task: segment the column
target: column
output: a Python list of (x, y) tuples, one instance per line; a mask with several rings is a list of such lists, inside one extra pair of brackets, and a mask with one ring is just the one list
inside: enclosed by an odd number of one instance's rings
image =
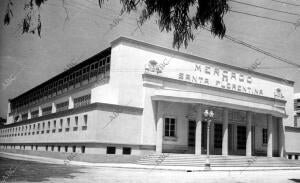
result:
[(197, 110), (196, 126), (195, 137), (195, 154), (197, 155), (201, 155), (201, 149), (202, 127), (202, 114), (201, 105), (200, 105)]
[(163, 135), (163, 105), (162, 107), (163, 103), (160, 101), (158, 101), (158, 103), (157, 108), (158, 108), (157, 112), (157, 116), (156, 133), (156, 153), (162, 153), (162, 149)]
[(42, 109), (39, 105), (38, 110), (38, 115), (39, 117), (42, 116)]
[(251, 132), (252, 128), (251, 130), (252, 122), (252, 113), (251, 111), (247, 111), (247, 123), (246, 138), (246, 156), (252, 156), (252, 141), (251, 143), (252, 137), (252, 130)]
[(213, 155), (214, 153), (214, 122), (211, 122), (210, 125), (210, 154)]
[(278, 118), (278, 126), (279, 136), (278, 134), (279, 153), (280, 157), (284, 157), (284, 141), (285, 143), (284, 137), (285, 139), (284, 134), (284, 130), (282, 118)]
[(236, 153), (237, 151), (237, 125), (235, 124), (231, 127), (233, 127), (233, 152)]
[(52, 109), (51, 113), (56, 113), (56, 106), (54, 102), (52, 104)]
[(6, 124), (10, 124), (14, 122), (13, 117), (9, 115), (11, 112), (11, 106), (10, 99), (9, 99), (7, 111), (7, 119)]
[(32, 111), (28, 110), (28, 119), (31, 119), (31, 112)]
[(74, 104), (73, 97), (70, 96), (69, 99), (69, 104), (68, 109), (73, 109), (74, 108)]
[(224, 120), (222, 130), (223, 137), (222, 140), (222, 154), (223, 156), (227, 156), (228, 154), (228, 109), (226, 108), (225, 107), (223, 112)]
[(272, 115), (268, 114), (267, 119), (268, 131), (267, 129), (268, 133), (268, 137), (267, 152), (267, 157), (272, 157), (273, 149), (273, 135), (272, 137), (273, 126)]

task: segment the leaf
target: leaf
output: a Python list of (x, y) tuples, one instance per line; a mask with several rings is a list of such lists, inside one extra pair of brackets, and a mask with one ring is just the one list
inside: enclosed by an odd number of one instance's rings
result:
[[(100, 8), (101, 8), (104, 1), (105, 0), (98, 0), (98, 4)], [(109, 0), (107, 0), (107, 1), (108, 1)]]
[(48, 0), (35, 0), (35, 4), (39, 7), (42, 5), (40, 4), (46, 3), (44, 2)]
[(39, 37), (41, 37), (41, 30), (42, 26), (40, 18), (40, 16), (39, 14), (38, 23), (37, 29)]
[(5, 12), (4, 21), (4, 25), (8, 25), (10, 22), (12, 16), (13, 18), (13, 14), (11, 8), (12, 2), (10, 1), (7, 5), (6, 14)]
[[(138, 8), (141, 8), (138, 20), (138, 26), (143, 24), (152, 17), (155, 17), (158, 26), (161, 31), (172, 32), (173, 34), (173, 47), (180, 48), (183, 44), (186, 48), (189, 42), (193, 41), (195, 37), (193, 31), (200, 29), (209, 29), (212, 35), (216, 36), (222, 39), (225, 36), (226, 28), (223, 17), (229, 10), (228, 0), (175, 0), (170, 1), (154, 0), (120, 0), (122, 7), (120, 11), (120, 16), (125, 12), (129, 13), (132, 11), (137, 11)], [(35, 14), (34, 6), (39, 7), (48, 0), (27, 0), (30, 1), (25, 3), (24, 10), (29, 12), (22, 21), (23, 27), (23, 33), (27, 33), (31, 30), (36, 30), (29, 33), (37, 32), (39, 37), (41, 37), (41, 31), (42, 27), (40, 17), (37, 24), (33, 23)], [(4, 25), (8, 25), (13, 14), (10, 8), (12, 4), (11, 0), (9, 0), (8, 9), (4, 17)], [(113, 22), (110, 26), (111, 29), (122, 21), (121, 18), (113, 21)], [(101, 8), (105, 0), (98, 0), (98, 6)], [(295, 23), (295, 28), (297, 28), (299, 22)], [(195, 12), (190, 12), (191, 10), (195, 10)], [(37, 27), (30, 27), (35, 26)]]
[(9, 8), (9, 12), (12, 17), (13, 15), (11, 8), (10, 10)]
[(4, 19), (4, 25), (8, 25), (10, 22), (10, 18), (9, 13), (6, 13)]

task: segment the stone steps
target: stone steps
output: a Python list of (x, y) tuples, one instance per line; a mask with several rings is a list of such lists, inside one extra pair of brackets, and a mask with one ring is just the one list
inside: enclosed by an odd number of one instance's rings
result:
[[(284, 158), (274, 157), (275, 158), (261, 157), (256, 157), (234, 156), (224, 156), (212, 155), (209, 159), (212, 167), (250, 167), (248, 166), (255, 167), (300, 167), (300, 160), (288, 160)], [(206, 160), (206, 156), (202, 155), (182, 154), (173, 154), (153, 154), (145, 156), (137, 162), (139, 164), (143, 165), (162, 166), (195, 166), (204, 167)]]

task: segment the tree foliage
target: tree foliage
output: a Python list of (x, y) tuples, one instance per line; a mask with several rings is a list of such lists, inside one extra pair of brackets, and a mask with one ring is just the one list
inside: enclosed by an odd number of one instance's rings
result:
[[(129, 13), (140, 10), (140, 14), (138, 20), (138, 24), (141, 25), (152, 17), (157, 17), (157, 23), (161, 31), (173, 32), (173, 47), (180, 48), (183, 43), (186, 48), (190, 41), (194, 40), (194, 31), (203, 28), (208, 28), (214, 36), (221, 38), (225, 35), (226, 27), (223, 20), (223, 16), (227, 13), (229, 9), (228, 0), (120, 0), (121, 6), (122, 4), (121, 14), (125, 12)], [(41, 5), (47, 1), (45, 0), (30, 0), (24, 6), (26, 13), (21, 23), (22, 25), (22, 33), (30, 33), (34, 34), (36, 33), (41, 37), (41, 18), (39, 10)], [(8, 26), (13, 15), (11, 8), (13, 4), (11, 0), (9, 0), (3, 23)], [(105, 2), (105, 0), (98, 0), (100, 9)]]

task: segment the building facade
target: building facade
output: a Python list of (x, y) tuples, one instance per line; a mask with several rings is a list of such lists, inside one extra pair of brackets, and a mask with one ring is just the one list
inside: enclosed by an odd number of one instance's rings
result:
[(294, 98), (294, 127), (300, 127), (300, 93), (295, 93)]
[[(8, 105), (7, 124), (1, 128), (1, 135), (0, 140), (1, 148), (13, 148), (37, 151), (74, 152), (94, 154), (125, 154), (140, 155), (155, 152), (206, 154), (209, 149), (209, 154), (222, 155), (265, 156), (271, 157), (275, 156), (282, 157), (286, 155), (286, 126), (293, 126), (294, 117), (293, 82), (279, 78), (255, 72), (251, 70), (228, 65), (127, 38), (121, 37), (111, 42), (111, 47), (15, 98), (10, 100)], [(212, 114), (209, 119), (205, 116), (207, 111)]]

